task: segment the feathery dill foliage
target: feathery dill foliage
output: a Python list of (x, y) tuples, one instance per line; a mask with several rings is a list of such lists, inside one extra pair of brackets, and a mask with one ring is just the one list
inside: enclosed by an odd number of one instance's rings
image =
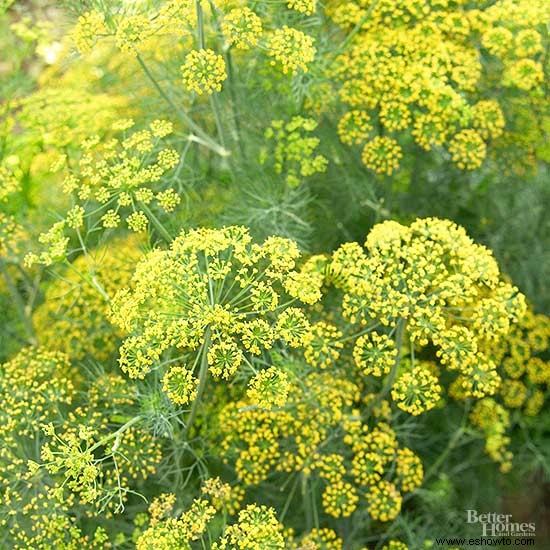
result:
[(403, 550), (429, 547), (435, 538), (470, 531), (456, 519), (466, 507), (498, 511), (504, 479), (521, 482), (549, 469), (550, 319), (541, 312), (548, 303), (549, 230), (542, 206), (548, 202), (548, 31), (543, 0), (392, 0), (240, 2), (236, 0), (66, 1), (55, 5), (33, 2), (0, 2), (0, 50), (11, 54), (0, 68), (0, 548), (56, 548), (312, 550)]

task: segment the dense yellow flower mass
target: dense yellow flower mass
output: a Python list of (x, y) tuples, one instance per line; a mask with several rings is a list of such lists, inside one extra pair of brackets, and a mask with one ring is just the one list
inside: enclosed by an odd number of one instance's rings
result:
[[(488, 249), (471, 241), (462, 228), (448, 221), (429, 218), (416, 220), (409, 227), (390, 221), (376, 225), (367, 237), (364, 249), (352, 243), (344, 245), (333, 254), (331, 272), (339, 275), (334, 282), (343, 290), (342, 313), (351, 324), (365, 325), (376, 320), (388, 327), (399, 340), (405, 331), (420, 348), (431, 342), (441, 363), (449, 370), (459, 372), (458, 382), (466, 394), (481, 397), (494, 394), (498, 388), (499, 378), (494, 361), (482, 349), (486, 340), (499, 339), (507, 334), (512, 323), (517, 322), (525, 313), (525, 300), (516, 288), (499, 280), (498, 266)], [(393, 396), (407, 410), (416, 414), (435, 405), (439, 391), (437, 381), (430, 371), (413, 364), (412, 373), (402, 375), (403, 379), (394, 386)], [(353, 354), (356, 364), (366, 374), (383, 375), (390, 371), (397, 350), (389, 335), (372, 332), (357, 339)], [(413, 392), (412, 379), (417, 385)]]
[[(426, 2), (386, 0), (370, 4), (362, 1), (328, 2), (327, 13), (348, 37), (347, 47), (330, 67), (329, 73), (336, 83), (340, 99), (349, 109), (342, 117), (338, 132), (344, 143), (364, 144), (362, 159), (365, 165), (376, 173), (391, 174), (399, 167), (402, 156), (401, 149), (410, 135), (419, 146), (428, 151), (441, 146), (446, 146), (458, 168), (469, 170), (479, 168), (486, 157), (487, 143), (502, 133), (505, 123), (502, 112), (511, 104), (506, 95), (495, 99), (486, 100), (487, 91), (497, 84), (524, 93), (535, 92), (544, 80), (543, 65), (544, 56), (541, 35), (545, 9), (543, 1), (505, 0), (480, 6), (446, 2)], [(492, 114), (484, 112), (488, 108)]]
[(389, 373), (396, 360), (397, 353), (397, 349), (392, 339), (386, 335), (375, 332), (371, 332), (358, 338), (355, 344), (353, 355), (356, 364), (366, 376), (370, 374), (378, 377)]
[(250, 380), (247, 391), (247, 395), (251, 402), (261, 408), (269, 409), (283, 406), (286, 402), (289, 389), (288, 377), (285, 372), (275, 367), (269, 367), (268, 369), (261, 371)]
[(225, 15), (221, 25), (221, 29), (229, 44), (234, 45), (240, 49), (248, 49), (257, 45), (262, 32), (262, 22), (259, 16), (254, 13), (249, 7), (233, 9)]
[[(163, 494), (156, 498), (149, 507), (148, 528), (138, 533), (136, 547), (139, 550), (157, 549), (162, 550), (171, 550), (175, 548), (191, 548), (191, 543), (202, 539), (212, 523), (216, 522), (218, 514), (224, 507), (216, 505), (216, 498), (206, 499), (195, 499), (183, 513), (175, 508), (175, 494)], [(215, 550), (222, 550), (234, 548), (241, 548), (247, 550), (278, 549), (283, 550), (285, 546), (282, 525), (278, 522), (274, 510), (265, 506), (250, 504), (238, 512), (237, 522), (226, 527), (221, 536), (215, 541), (211, 541), (210, 549)], [(204, 493), (212, 498), (211, 492), (207, 489)], [(203, 488), (207, 487), (208, 479)]]
[[(0, 412), (6, 418), (9, 412), (10, 422), (3, 425), (2, 436), (7, 445), (3, 446), (0, 458), (5, 473), (2, 478), (3, 502), (0, 509), (2, 525), (14, 538), (17, 548), (56, 546), (63, 541), (101, 547), (106, 539), (101, 528), (90, 539), (81, 531), (70, 512), (71, 507), (88, 504), (97, 510), (121, 511), (135, 483), (153, 474), (161, 456), (160, 445), (135, 420), (113, 429), (112, 414), (121, 413), (133, 404), (132, 391), (118, 375), (105, 375), (84, 389), (84, 373), (78, 373), (65, 354), (40, 348), (27, 348), (2, 366), (2, 391), (5, 395)], [(101, 459), (96, 453), (103, 448)], [(84, 393), (86, 406), (81, 405)]]
[(362, 159), (364, 164), (376, 172), (390, 175), (399, 167), (399, 162), (403, 155), (400, 147), (396, 140), (385, 136), (377, 136), (370, 141), (366, 143), (362, 153)]
[[(273, 471), (299, 472), (313, 479), (323, 480), (322, 507), (327, 514), (334, 517), (347, 517), (366, 505), (372, 517), (381, 521), (390, 521), (399, 513), (402, 499), (399, 488), (404, 492), (411, 491), (421, 484), (423, 476), (422, 461), (409, 449), (399, 447), (395, 434), (388, 425), (380, 423), (371, 429), (361, 422), (353, 405), (358, 397), (358, 387), (348, 383), (331, 381), (329, 374), (312, 374), (304, 380), (305, 388), (295, 384), (290, 385), (286, 402), (280, 410), (263, 410), (242, 402), (228, 405), (221, 414), (218, 424), (223, 436), (222, 444), (225, 460), (234, 459), (238, 475), (246, 485), (256, 485), (266, 481)], [(347, 451), (343, 454), (338, 453), (336, 439), (340, 439)], [(394, 470), (396, 475), (393, 483), (383, 478)], [(366, 502), (360, 498), (364, 493), (360, 487), (368, 488)], [(340, 426), (344, 428), (344, 435), (340, 434)]]
[[(193, 359), (203, 354), (209, 371), (215, 378), (231, 379), (245, 358), (243, 352), (249, 350), (253, 354), (262, 349), (269, 349), (275, 336), (288, 338), (288, 334), (300, 329), (300, 321), (289, 315), (283, 317), (285, 303), (280, 300), (286, 295), (283, 285), (285, 278), (293, 271), (300, 254), (296, 244), (290, 240), (277, 237), (268, 238), (261, 244), (254, 244), (244, 227), (229, 227), (219, 230), (199, 229), (181, 233), (172, 243), (170, 250), (152, 250), (136, 268), (131, 288), (119, 291), (112, 303), (112, 320), (122, 329), (130, 333), (121, 348), (120, 367), (133, 378), (142, 378), (156, 366), (164, 350), (174, 348), (189, 358), (189, 366), (198, 363)], [(299, 288), (293, 286), (292, 290), (299, 294)]]
[[(0, 2), (0, 50), (10, 54), (0, 69), (0, 544), (13, 549), (264, 550), (401, 550), (425, 548), (463, 511), (504, 493), (501, 473), (514, 472), (511, 481), (544, 467), (550, 372), (550, 319), (538, 313), (547, 305), (544, 204), (546, 198), (548, 47), (545, 0), (452, 1), (448, 0), (280, 0), (267, 2), (166, 0), (42, 4)], [(496, 482), (491, 492), (480, 495), (491, 470)]]
[(417, 415), (429, 410), (435, 406), (439, 400), (440, 396), (441, 388), (436, 377), (431, 373), (429, 368), (419, 363), (413, 369), (400, 375), (393, 386), (391, 394), (398, 407), (413, 415)]
[(100, 36), (107, 33), (107, 28), (105, 22), (105, 15), (95, 10), (92, 10), (81, 15), (74, 30), (74, 39), (75, 45), (79, 52), (83, 54), (89, 54)]

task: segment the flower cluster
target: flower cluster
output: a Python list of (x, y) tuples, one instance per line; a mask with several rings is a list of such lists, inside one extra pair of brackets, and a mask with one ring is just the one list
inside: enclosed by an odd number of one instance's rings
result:
[(510, 442), (510, 437), (505, 435), (506, 431), (510, 426), (510, 417), (508, 411), (496, 402), (493, 398), (487, 397), (476, 402), (475, 406), (470, 414), (470, 421), (484, 432), (486, 440), (485, 448), (488, 455), (496, 462), (500, 463), (500, 467), (503, 472), (508, 472), (511, 468), (512, 453), (507, 448)]
[(370, 141), (366, 143), (362, 153), (362, 161), (367, 167), (378, 173), (383, 174), (390, 175), (399, 167), (399, 163), (403, 155), (401, 148), (395, 139), (385, 136), (377, 136)]
[[(52, 490), (63, 495), (68, 490), (78, 497), (79, 503), (92, 505), (99, 511), (123, 512), (127, 500), (135, 491), (134, 487), (141, 481), (155, 474), (162, 455), (160, 443), (149, 431), (139, 424), (141, 417), (136, 416), (122, 424), (115, 425), (102, 415), (122, 405), (127, 407), (134, 402), (129, 393), (120, 377), (114, 376), (95, 385), (89, 390), (87, 408), (78, 408), (56, 428), (52, 422), (42, 427), (46, 440), (42, 446), (39, 458), (33, 469), (33, 474), (43, 470), (56, 477), (58, 481)], [(114, 389), (124, 391), (115, 398)], [(109, 405), (105, 404), (109, 397), (114, 401)], [(111, 389), (104, 387), (105, 383), (113, 385)]]
[(288, 0), (287, 5), (289, 9), (292, 9), (305, 14), (309, 16), (310, 15), (315, 12), (316, 8), (316, 0)]
[[(163, 38), (169, 39), (174, 36), (190, 38), (198, 25), (201, 35), (205, 30), (205, 21), (219, 28), (226, 44), (220, 44), (220, 50), (232, 47), (241, 50), (247, 50), (261, 46), (266, 52), (271, 65), (279, 65), (284, 74), (306, 72), (315, 56), (314, 38), (296, 28), (287, 25), (273, 26), (273, 21), (263, 19), (249, 7), (235, 7), (230, 3), (224, 8), (229, 8), (226, 13), (221, 12), (221, 21), (217, 21), (219, 14), (208, 6), (179, 0), (171, 0), (161, 4), (160, 8), (141, 9), (141, 13), (127, 13), (107, 14), (92, 10), (81, 15), (72, 33), (74, 45), (82, 55), (91, 54), (99, 41), (113, 41), (119, 51), (132, 57), (145, 52), (157, 52)], [(181, 70), (184, 85), (188, 90), (207, 95), (220, 91), (223, 82), (227, 77), (225, 62), (221, 54), (205, 46), (200, 39), (199, 44), (186, 55)], [(315, 0), (291, 0), (288, 7), (309, 16), (315, 9)], [(273, 28), (263, 31), (266, 24)]]
[(504, 127), (503, 109), (510, 107), (516, 94), (499, 94), (499, 101), (485, 99), (495, 86), (514, 88), (524, 94), (534, 92), (544, 81), (542, 40), (543, 2), (501, 0), (486, 6), (456, 6), (447, 2), (427, 4), (410, 1), (401, 2), (389, 0), (371, 6), (363, 2), (329, 2), (326, 12), (348, 37), (346, 47), (329, 69), (329, 76), (337, 83), (340, 100), (350, 108), (341, 118), (338, 133), (345, 144), (364, 144), (362, 158), (365, 165), (376, 173), (391, 174), (399, 167), (402, 156), (401, 148), (412, 139), (427, 152), (435, 147), (446, 146), (456, 166), (465, 170), (480, 168), (486, 156), (487, 143), (502, 134)]
[(136, 482), (152, 475), (161, 457), (159, 443), (133, 419), (120, 424), (120, 417), (131, 410), (134, 402), (132, 391), (120, 376), (105, 373), (90, 384), (84, 380), (83, 374), (73, 367), (65, 354), (40, 348), (26, 348), (11, 360), (0, 367), (3, 401), (0, 414), (11, 421), (3, 423), (2, 436), (4, 443), (0, 456), (3, 472), (0, 481), (3, 497), (0, 515), (5, 540), (12, 541), (14, 548), (39, 547), (43, 545), (54, 547), (71, 542), (102, 548), (107, 539), (101, 527), (89, 540), (81, 527), (73, 512), (79, 506), (84, 514), (121, 512), (129, 494), (135, 492)]
[(267, 45), (269, 55), (273, 58), (272, 65), (280, 64), (284, 74), (290, 73), (294, 74), (300, 71), (307, 72), (308, 66), (314, 59), (316, 52), (314, 45), (314, 39), (301, 31), (284, 25), (282, 28), (275, 30), (269, 38)]
[[(371, 430), (360, 421), (359, 411), (353, 408), (359, 394), (357, 386), (346, 381), (333, 378), (330, 373), (310, 374), (299, 384), (290, 384), (285, 406), (277, 411), (253, 408), (247, 400), (227, 405), (220, 415), (219, 426), (222, 436), (222, 450), (226, 462), (233, 461), (239, 478), (247, 485), (256, 485), (265, 481), (274, 471), (285, 472), (290, 476), (294, 471), (321, 480), (324, 487), (321, 500), (325, 513), (335, 518), (351, 516), (360, 506), (365, 506), (360, 497), (366, 492), (368, 512), (375, 520), (388, 521), (395, 518), (401, 507), (402, 499), (399, 488), (404, 492), (413, 490), (422, 483), (423, 468), (419, 458), (408, 448), (398, 448), (395, 432), (386, 424), (380, 423)], [(347, 452), (337, 452), (339, 438)], [(395, 469), (397, 477), (391, 481), (386, 476)]]
[(275, 367), (271, 367), (261, 371), (251, 379), (248, 386), (247, 395), (251, 402), (261, 408), (270, 409), (274, 407), (281, 407), (286, 403), (289, 387), (288, 378), (285, 372)]
[[(149, 129), (135, 131), (119, 139), (114, 138), (102, 143), (98, 136), (92, 137), (82, 143), (82, 152), (77, 165), (69, 171), (62, 183), (62, 191), (71, 197), (74, 205), (66, 214), (65, 219), (55, 223), (49, 231), (41, 235), (39, 239), (45, 249), (39, 255), (32, 253), (27, 256), (27, 263), (41, 263), (48, 265), (65, 257), (70, 238), (65, 233), (67, 228), (80, 232), (86, 222), (90, 227), (117, 228), (124, 218), (129, 229), (138, 233), (147, 230), (150, 218), (155, 219), (149, 207), (156, 201), (160, 207), (171, 212), (180, 200), (177, 194), (172, 188), (163, 189), (165, 175), (180, 163), (179, 153), (172, 148), (160, 148), (160, 140), (172, 132), (171, 122), (157, 120), (151, 123)], [(124, 132), (133, 126), (133, 120), (120, 120), (115, 125), (115, 129)]]
[(223, 82), (227, 77), (225, 63), (222, 56), (209, 49), (203, 49), (196, 51), (191, 51), (186, 57), (181, 69), (184, 84), (188, 90), (196, 92), (198, 94), (211, 94), (216, 91), (221, 91)]
[[(74, 397), (75, 389), (74, 371), (71, 367), (68, 356), (60, 352), (49, 351), (43, 348), (26, 348), (12, 359), (1, 366), (0, 386), (3, 394), (1, 414), (6, 420), (0, 429), (0, 434), (4, 443), (0, 452), (0, 460), (6, 472), (24, 468), (26, 460), (25, 443), (34, 439), (37, 423), (53, 421), (57, 416), (54, 410), (50, 408), (51, 403), (56, 403), (60, 410), (70, 406)], [(7, 422), (8, 416), (12, 421)], [(17, 498), (14, 494), (11, 498)]]
[(391, 394), (393, 399), (399, 408), (413, 415), (418, 415), (431, 409), (436, 405), (439, 400), (441, 391), (437, 376), (433, 375), (429, 365), (417, 362), (413, 368), (400, 375), (392, 387)]
[(281, 120), (272, 121), (271, 125), (265, 132), (266, 138), (275, 142), (273, 153), (263, 155), (262, 162), (273, 161), (276, 174), (285, 174), (285, 181), (289, 187), (298, 187), (305, 178), (325, 171), (328, 163), (327, 159), (321, 154), (315, 154), (320, 141), (317, 137), (306, 135), (316, 129), (317, 123), (312, 119), (306, 119), (302, 117), (293, 117), (289, 122), (285, 123)]
[(356, 340), (353, 352), (353, 357), (356, 365), (362, 372), (365, 376), (370, 375), (380, 377), (389, 373), (396, 361), (397, 349), (393, 340), (386, 335), (374, 331), (360, 337)]
[(221, 25), (221, 29), (227, 41), (231, 45), (235, 45), (236, 48), (246, 50), (257, 45), (262, 32), (262, 23), (260, 17), (254, 13), (251, 9), (245, 7), (231, 10), (224, 18)]
[(196, 13), (191, 2), (182, 2), (178, 0), (170, 0), (162, 3), (160, 8), (149, 13), (130, 13), (110, 14), (107, 19), (105, 14), (96, 10), (87, 11), (79, 17), (77, 23), (72, 32), (72, 36), (75, 47), (81, 54), (86, 55), (91, 53), (99, 40), (114, 39), (117, 48), (124, 53), (135, 56), (140, 49), (146, 48), (150, 39), (161, 36), (172, 35), (181, 36), (189, 32), (196, 21)]
[(501, 340), (490, 345), (487, 351), (492, 355), (499, 366), (499, 371), (503, 381), (500, 391), (502, 401), (506, 408), (513, 409), (522, 409), (524, 414), (528, 416), (537, 416), (544, 405), (547, 390), (550, 386), (550, 363), (545, 355), (550, 337), (550, 319), (542, 314), (536, 315), (529, 309), (523, 318), (513, 326), (509, 334)]
[[(365, 326), (377, 321), (383, 326), (391, 327), (391, 334), (397, 341), (397, 347), (389, 335), (371, 332), (357, 338), (353, 354), (356, 364), (365, 375), (381, 376), (397, 366), (396, 351), (406, 332), (412, 344), (420, 349), (430, 344), (435, 346), (439, 362), (449, 370), (458, 372), (455, 384), (466, 395), (481, 397), (496, 393), (500, 380), (494, 360), (484, 349), (486, 341), (497, 341), (508, 333), (511, 325), (524, 315), (525, 300), (514, 287), (499, 280), (498, 265), (486, 247), (475, 244), (460, 227), (450, 222), (433, 218), (415, 220), (409, 227), (393, 222), (384, 222), (375, 226), (366, 238), (365, 249), (354, 243), (343, 244), (333, 255), (330, 268), (335, 285), (343, 289), (342, 311), (345, 318), (354, 325)], [(392, 395), (404, 409), (416, 414), (437, 404), (440, 388), (432, 368), (413, 361), (411, 371), (403, 373), (394, 386)]]
[[(209, 540), (211, 550), (224, 550), (234, 548), (254, 550), (271, 549), (276, 550), (285, 548), (282, 525), (277, 521), (274, 509), (252, 503), (239, 511), (236, 522), (225, 526), (219, 537), (213, 542), (210, 530), (214, 524), (219, 524), (222, 506), (216, 506), (216, 499), (198, 498), (183, 512), (175, 510), (176, 497), (172, 494), (162, 494), (154, 499), (149, 508), (148, 527), (142, 532), (137, 531), (136, 550), (148, 550), (152, 548), (160, 550), (171, 550), (175, 548), (191, 548), (191, 542), (200, 541), (204, 546), (205, 540)], [(212, 492), (207, 488), (208, 479), (203, 486), (203, 493), (208, 497), (212, 497)]]
[(78, 18), (78, 22), (73, 31), (73, 39), (76, 47), (81, 54), (87, 54), (91, 52), (97, 40), (103, 35), (108, 33), (104, 15), (96, 10), (92, 10), (83, 14)]
[[(193, 384), (193, 376), (184, 374), (182, 368), (193, 372), (200, 362), (216, 378), (232, 379), (239, 367), (248, 363), (247, 354), (254, 356), (270, 349), (275, 338), (293, 342), (294, 334), (308, 328), (300, 318), (300, 310), (295, 308), (285, 310), (286, 302), (301, 293), (294, 283), (286, 294), (284, 281), (293, 271), (300, 254), (295, 242), (274, 236), (254, 245), (246, 228), (233, 226), (218, 230), (201, 229), (182, 232), (172, 243), (170, 250), (153, 250), (137, 265), (131, 287), (118, 292), (112, 303), (112, 321), (130, 334), (121, 347), (120, 367), (133, 378), (143, 378), (151, 370), (158, 367), (163, 351), (176, 348), (186, 364), (178, 367), (178, 379)], [(261, 387), (268, 381), (269, 375), (263, 375), (252, 386), (262, 393)]]

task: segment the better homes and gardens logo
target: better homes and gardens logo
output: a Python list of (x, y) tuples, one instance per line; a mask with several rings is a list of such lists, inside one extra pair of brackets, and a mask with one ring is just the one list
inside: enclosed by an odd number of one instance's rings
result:
[(535, 523), (531, 522), (514, 522), (511, 514), (485, 513), (480, 513), (475, 510), (466, 510), (467, 516), (467, 523), (479, 523), (482, 529), (481, 537), (500, 537), (504, 536), (513, 537), (526, 537), (535, 536)]

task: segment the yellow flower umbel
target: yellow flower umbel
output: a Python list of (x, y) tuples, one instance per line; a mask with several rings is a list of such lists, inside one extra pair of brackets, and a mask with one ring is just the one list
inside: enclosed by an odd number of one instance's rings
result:
[(310, 365), (323, 369), (327, 368), (337, 361), (340, 356), (340, 350), (344, 347), (341, 341), (342, 333), (336, 327), (321, 320), (313, 325), (307, 338), (304, 356), (306, 360)]
[(166, 373), (163, 378), (163, 389), (173, 403), (177, 405), (186, 405), (193, 401), (196, 397), (198, 384), (198, 379), (193, 376), (192, 371), (184, 367), (178, 366), (172, 366)]
[(356, 510), (359, 499), (356, 490), (352, 484), (339, 480), (326, 486), (322, 496), (322, 501), (323, 507), (326, 513), (336, 518), (343, 517), (348, 517)]
[(288, 0), (287, 4), (288, 8), (303, 13), (308, 16), (315, 12), (316, 8), (316, 0)]
[[(406, 334), (415, 346), (423, 347), (431, 343), (436, 347), (436, 357), (449, 370), (459, 372), (457, 383), (466, 395), (478, 397), (494, 394), (498, 389), (500, 378), (491, 354), (481, 349), (488, 340), (499, 341), (524, 314), (526, 301), (516, 288), (499, 280), (498, 265), (489, 251), (471, 240), (462, 228), (448, 221), (429, 218), (418, 219), (407, 227), (391, 220), (376, 225), (367, 236), (364, 249), (355, 243), (345, 243), (334, 253), (329, 267), (333, 284), (342, 290), (342, 312), (344, 317), (360, 334), (354, 344), (353, 357), (356, 365), (366, 375), (383, 376), (391, 372), (398, 373), (397, 353)], [(417, 363), (412, 367), (414, 372), (404, 372), (393, 386), (393, 397), (401, 408), (415, 415), (436, 405), (440, 389), (437, 379), (426, 365)], [(389, 333), (376, 329), (376, 324), (388, 327)]]
[(221, 29), (228, 43), (242, 50), (246, 50), (257, 45), (262, 32), (262, 23), (260, 17), (254, 13), (250, 8), (235, 8), (225, 15), (221, 24)]
[[(187, 426), (187, 432), (193, 423), (208, 377), (229, 382), (250, 377), (251, 370), (256, 375), (250, 383), (249, 394), (254, 405), (267, 409), (284, 406), (288, 385), (286, 375), (275, 368), (259, 370), (278, 338), (303, 347), (306, 343), (302, 335), (308, 334), (309, 324), (302, 309), (287, 306), (295, 299), (284, 290), (284, 281), (294, 270), (301, 253), (293, 241), (278, 237), (270, 237), (260, 244), (254, 244), (245, 227), (232, 226), (221, 229), (197, 229), (182, 232), (172, 243), (169, 250), (154, 249), (137, 264), (130, 286), (119, 291), (111, 302), (111, 320), (128, 335), (120, 348), (119, 367), (132, 378), (143, 379), (151, 370), (160, 370), (165, 392), (173, 403), (180, 406), (191, 405)], [(165, 368), (176, 359), (177, 365)]]
[(95, 10), (92, 10), (81, 15), (73, 31), (73, 40), (78, 51), (82, 54), (87, 54), (91, 52), (95, 44), (100, 37), (108, 33), (105, 21), (105, 15)]
[(115, 41), (117, 46), (121, 51), (129, 54), (133, 56), (137, 55), (135, 47), (150, 37), (153, 33), (153, 29), (150, 21), (145, 15), (136, 14), (134, 15), (127, 15), (118, 22), (115, 37)]
[(453, 160), (459, 168), (467, 170), (473, 170), (480, 167), (486, 155), (486, 145), (479, 133), (473, 130), (464, 130), (453, 137), (449, 145), (449, 150)]
[[(149, 512), (146, 518), (147, 528), (138, 535), (136, 546), (137, 550), (148, 550), (152, 548), (160, 550), (171, 550), (177, 548), (191, 548), (192, 543), (205, 541), (203, 537), (208, 533), (209, 547), (213, 550), (228, 550), (235, 548), (258, 550), (267, 548), (284, 550), (283, 526), (277, 521), (275, 511), (271, 508), (254, 504), (249, 504), (239, 512), (236, 519), (231, 525), (227, 525), (227, 514), (226, 503), (236, 488), (232, 488), (218, 478), (210, 478), (204, 482), (201, 489), (202, 497), (194, 499), (191, 505), (181, 511), (176, 505), (176, 496), (172, 494), (163, 494), (155, 498), (149, 507)], [(216, 531), (220, 536), (213, 542), (211, 535)]]
[(298, 187), (304, 179), (315, 174), (325, 172), (328, 161), (322, 154), (316, 154), (316, 150), (320, 142), (319, 138), (307, 135), (317, 128), (317, 121), (297, 116), (285, 123), (281, 120), (274, 120), (265, 133), (265, 137), (274, 141), (274, 149), (272, 154), (267, 155), (260, 160), (264, 162), (273, 160), (275, 172), (279, 174), (285, 174), (286, 183), (290, 187)]
[(382, 481), (373, 486), (368, 494), (368, 511), (372, 518), (379, 521), (385, 522), (393, 520), (397, 516), (401, 509), (402, 497), (393, 484), (387, 481)]
[(250, 380), (247, 391), (247, 395), (251, 403), (256, 405), (261, 408), (268, 409), (284, 406), (286, 402), (290, 385), (288, 381), (288, 377), (286, 373), (275, 367), (271, 367), (261, 371)]
[(64, 409), (73, 402), (77, 390), (75, 386), (79, 381), (75, 371), (70, 364), (69, 357), (63, 353), (42, 348), (25, 348), (9, 361), (0, 366), (0, 389), (3, 395), (0, 411), (3, 417), (10, 418), (10, 422), (4, 422), (0, 427), (0, 433), (3, 443), (0, 453), (0, 461), (3, 465), (2, 482), (17, 471), (22, 472), (28, 459), (38, 460), (38, 455), (25, 453), (24, 441), (35, 439), (39, 446), (41, 441), (40, 434), (36, 434), (37, 426), (41, 423), (46, 423), (57, 419), (58, 408)]
[(363, 162), (367, 167), (380, 174), (391, 175), (399, 166), (399, 162), (403, 155), (402, 150), (396, 140), (385, 136), (377, 136), (370, 141), (366, 143), (362, 153), (362, 158)]
[(510, 425), (510, 417), (508, 412), (492, 398), (486, 397), (476, 403), (470, 415), (470, 421), (484, 432), (486, 440), (485, 448), (488, 455), (496, 462), (500, 463), (501, 472), (508, 472), (511, 468), (512, 453), (506, 448), (510, 442), (510, 438), (504, 434)]
[(230, 550), (237, 548), (255, 550), (265, 549), (282, 550), (285, 548), (285, 542), (283, 536), (283, 526), (276, 518), (275, 511), (271, 508), (252, 504), (247, 506), (238, 513), (237, 523), (232, 524), (225, 530), (223, 535), (220, 540), (212, 545), (212, 550)]
[(204, 93), (210, 95), (215, 92), (220, 92), (222, 88), (222, 84), (227, 77), (225, 63), (222, 56), (209, 49), (201, 49), (192, 51), (186, 55), (184, 63), (181, 67), (182, 76), (184, 85), (188, 90), (193, 91), (200, 95)]
[(149, 510), (149, 526), (138, 538), (136, 544), (136, 550), (148, 550), (152, 548), (160, 550), (170, 550), (174, 548), (189, 548), (191, 542), (199, 540), (207, 529), (210, 522), (216, 515), (216, 509), (205, 499), (195, 499), (187, 509), (176, 518), (174, 513), (175, 495), (162, 495), (151, 502)]
[(513, 87), (528, 91), (535, 87), (544, 81), (544, 74), (542, 64), (531, 59), (520, 59), (509, 66), (505, 72), (503, 77), (503, 81), (506, 86)]
[(316, 549), (320, 548), (324, 550), (343, 550), (343, 540), (337, 536), (336, 532), (328, 528), (312, 529), (305, 537), (303, 537), (299, 543), (299, 548), (308, 549)]
[(290, 73), (294, 74), (300, 71), (307, 72), (309, 63), (313, 62), (316, 52), (313, 38), (296, 29), (284, 25), (281, 29), (276, 29), (268, 41), (267, 46), (269, 55), (275, 59), (270, 63), (273, 65), (280, 63), (284, 74)]
[(417, 363), (410, 371), (404, 373), (397, 379), (392, 388), (391, 393), (393, 399), (399, 408), (413, 415), (418, 415), (431, 409), (436, 405), (440, 398), (441, 388), (436, 377), (432, 374), (430, 369), (421, 363)]
[(397, 354), (397, 349), (393, 340), (386, 335), (374, 332), (358, 337), (353, 352), (354, 362), (364, 375), (371, 375), (379, 377), (390, 372), (395, 363)]
[(403, 448), (397, 450), (396, 465), (396, 472), (400, 479), (400, 484), (402, 492), (408, 492), (413, 490), (421, 485), (423, 480), (424, 474), (423, 465), (419, 457), (414, 452), (407, 448)]
[[(486, 131), (475, 103), (497, 96), (500, 110), (512, 119), (518, 92), (507, 93), (506, 88), (515, 88), (527, 102), (542, 94), (545, 31), (542, 23), (546, 18), (544, 2), (537, 0), (499, 1), (481, 6), (441, 2), (423, 3), (392, 0), (370, 4), (363, 2), (330, 0), (325, 6), (326, 13), (347, 37), (336, 58), (328, 57), (328, 76), (335, 83), (340, 100), (345, 105), (338, 132), (344, 143), (363, 146), (363, 163), (374, 172), (391, 175), (399, 168), (402, 155), (399, 145), (408, 146), (412, 140), (426, 151), (442, 147), (450, 151), (453, 159), (461, 169), (472, 170), (481, 167), (487, 143), (496, 136)], [(502, 133), (505, 121), (496, 113), (495, 133)], [(353, 126), (355, 121), (359, 130), (348, 136), (345, 128)], [(492, 117), (496, 110), (491, 106)]]
[(350, 110), (342, 116), (338, 124), (338, 134), (342, 142), (348, 145), (360, 144), (363, 142), (367, 141), (373, 129), (370, 117), (367, 112), (359, 110)]
[(499, 392), (504, 406), (508, 408), (522, 408), (524, 414), (531, 416), (537, 416), (544, 405), (546, 391), (550, 384), (550, 362), (543, 357), (548, 348), (548, 344), (550, 337), (550, 319), (546, 316), (541, 314), (535, 315), (532, 310), (528, 310), (518, 323), (513, 325), (508, 334), (485, 344), (484, 351), (493, 357), (499, 368), (499, 372), (503, 379)]

